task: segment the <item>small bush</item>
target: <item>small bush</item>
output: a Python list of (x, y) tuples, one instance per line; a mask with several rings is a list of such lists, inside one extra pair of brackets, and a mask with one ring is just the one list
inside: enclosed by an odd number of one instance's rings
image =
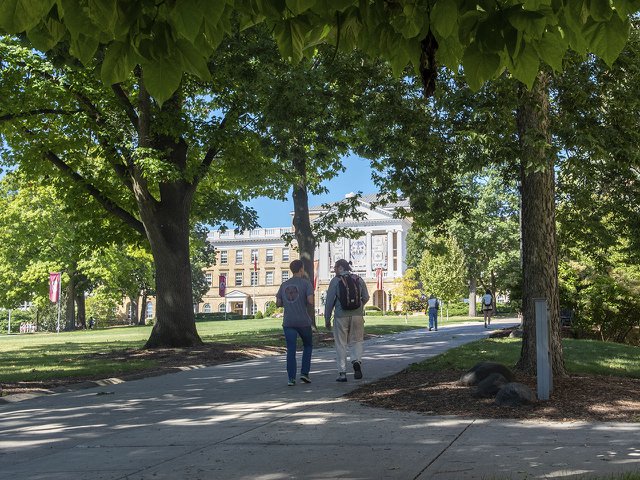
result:
[(257, 311), (255, 315), (255, 319), (263, 319), (264, 317), (263, 313), (261, 311)]
[(364, 312), (366, 316), (384, 316), (384, 312), (383, 312), (378, 309), (379, 310), (367, 310)]
[(145, 320), (145, 325), (152, 326), (154, 325), (156, 320), (155, 317), (147, 317)]
[(266, 304), (265, 309), (264, 316), (268, 318), (272, 317), (274, 313), (275, 313), (277, 309), (276, 302), (272, 301), (271, 301)]
[(381, 311), (381, 309), (379, 307), (371, 305), (366, 305), (364, 308), (364, 310), (368, 312), (369, 311)]

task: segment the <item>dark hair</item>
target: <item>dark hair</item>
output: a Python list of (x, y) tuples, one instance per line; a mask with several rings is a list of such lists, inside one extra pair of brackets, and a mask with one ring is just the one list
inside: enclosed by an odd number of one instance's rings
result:
[(289, 267), (291, 271), (295, 274), (299, 272), (304, 266), (304, 265), (301, 259), (296, 259), (291, 262)]
[(492, 292), (488, 289), (486, 289), (485, 294), (490, 294), (491, 296)]
[(345, 271), (350, 271), (352, 270), (351, 266), (351, 262), (346, 262), (348, 261), (344, 259), (341, 259), (337, 260), (335, 265), (342, 268)]

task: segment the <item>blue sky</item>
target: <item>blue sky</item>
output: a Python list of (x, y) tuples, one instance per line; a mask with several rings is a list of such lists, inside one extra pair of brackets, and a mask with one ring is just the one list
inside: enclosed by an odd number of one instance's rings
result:
[[(310, 195), (309, 201), (311, 205), (317, 205), (342, 199), (346, 193), (361, 191), (363, 194), (376, 193), (377, 189), (371, 178), (370, 161), (357, 156), (352, 155), (343, 159), (343, 164), (347, 170), (328, 182), (324, 182), (329, 191), (326, 195), (316, 196)], [(291, 226), (291, 218), (290, 213), (293, 209), (293, 203), (290, 196), (286, 203), (261, 197), (253, 200), (247, 204), (255, 209), (258, 213), (260, 227), (266, 228)]]

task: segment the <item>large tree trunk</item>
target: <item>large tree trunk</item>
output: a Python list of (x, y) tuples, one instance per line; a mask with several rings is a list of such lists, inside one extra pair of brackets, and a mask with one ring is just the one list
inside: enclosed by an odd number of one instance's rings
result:
[[(200, 345), (202, 342), (196, 330), (194, 317), (189, 246), (189, 229), (188, 210), (179, 207), (182, 202), (169, 201), (150, 209), (148, 204), (143, 209), (143, 222), (147, 231), (156, 270), (156, 312), (157, 320), (144, 348), (169, 347), (184, 347)], [(178, 197), (181, 189), (177, 184), (172, 187)]]
[(138, 297), (136, 296), (131, 296), (129, 297), (130, 303), (130, 324), (133, 325), (137, 325), (138, 323)]
[[(156, 277), (156, 321), (144, 348), (171, 347), (185, 347), (201, 345), (202, 341), (197, 333), (193, 308), (192, 279), (189, 245), (189, 220), (195, 186), (184, 179), (169, 179), (159, 184), (159, 200), (151, 194), (144, 176), (138, 170), (134, 170), (133, 189), (154, 260)], [(182, 173), (187, 170), (187, 144), (183, 139), (170, 135), (151, 133), (150, 98), (141, 79), (139, 93), (139, 143), (141, 147), (152, 147), (165, 155), (165, 160)], [(180, 118), (182, 110), (182, 99), (176, 94), (163, 104), (161, 118), (167, 121)]]
[[(75, 294), (76, 288), (75, 290), (76, 282), (75, 275), (70, 271), (70, 279), (67, 285), (66, 289), (65, 302), (66, 302), (65, 309), (65, 325), (64, 329), (67, 331), (71, 331), (75, 329), (75, 300), (76, 296)], [(61, 297), (60, 301), (63, 299)]]
[(565, 375), (560, 330), (555, 211), (555, 184), (553, 154), (549, 147), (550, 139), (548, 128), (549, 116), (548, 80), (546, 73), (539, 73), (531, 92), (521, 86), (517, 120), (521, 160), (522, 231), (523, 291), (523, 334), (521, 355), (516, 367), (527, 373), (536, 374), (536, 330), (533, 299), (538, 298), (546, 298), (549, 310), (549, 319), (551, 362), (554, 374)]
[(476, 305), (477, 285), (477, 281), (475, 277), (471, 277), (469, 285), (469, 311), (468, 315), (471, 317), (476, 317)]
[(148, 297), (146, 288), (142, 292), (142, 298), (140, 308), (140, 312), (139, 316), (138, 325), (143, 326), (146, 324), (147, 306)]
[[(296, 171), (299, 177), (298, 183), (293, 186), (293, 191), (294, 215), (293, 220), (294, 232), (297, 242), (299, 255), (304, 265), (305, 271), (313, 285), (315, 276), (314, 265), (314, 259), (316, 240), (313, 234), (309, 214), (308, 195), (306, 181), (306, 163), (304, 159), (300, 159), (293, 162)], [(315, 317), (315, 305), (309, 305), (307, 311), (314, 325), (316, 324)]]
[(83, 329), (87, 329), (86, 320), (85, 295), (84, 289), (77, 288), (76, 295), (77, 319), (77, 324)]

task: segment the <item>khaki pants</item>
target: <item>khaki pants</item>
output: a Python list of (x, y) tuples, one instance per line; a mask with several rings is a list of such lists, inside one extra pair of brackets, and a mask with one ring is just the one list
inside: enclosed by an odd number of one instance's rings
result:
[(334, 318), (333, 332), (336, 351), (338, 372), (346, 372), (347, 353), (350, 349), (351, 362), (357, 361), (362, 362), (364, 329), (364, 320), (363, 316), (348, 316)]

